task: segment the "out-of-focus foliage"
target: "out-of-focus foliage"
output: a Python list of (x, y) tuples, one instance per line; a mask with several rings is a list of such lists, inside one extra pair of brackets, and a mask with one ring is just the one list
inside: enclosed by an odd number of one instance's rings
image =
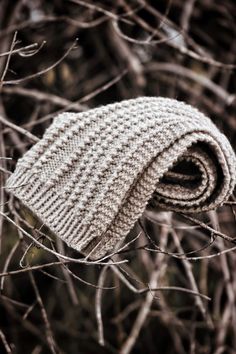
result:
[[(140, 237), (114, 260), (130, 260), (120, 266), (86, 265), (73, 262), (61, 264), (59, 258), (33, 245), (19, 227), (31, 234), (46, 246), (68, 256), (80, 259), (81, 255), (66, 247), (52, 235), (24, 208), (4, 191), (5, 180), (20, 156), (32, 145), (33, 141), (26, 131), (40, 138), (58, 111), (78, 111), (115, 101), (145, 95), (172, 97), (194, 105), (207, 114), (229, 138), (235, 148), (236, 122), (235, 116), (236, 100), (235, 58), (236, 54), (236, 5), (234, 0), (174, 0), (168, 1), (120, 0), (116, 1), (58, 0), (0, 0), (0, 117), (0, 148), (1, 212), (12, 219), (15, 226), (0, 214), (1, 256), (0, 260), (1, 284), (0, 307), (0, 353), (78, 353), (82, 354), (103, 353), (215, 353), (236, 353), (236, 252), (221, 253), (234, 245), (206, 229), (206, 225), (229, 236), (235, 236), (235, 214), (233, 205), (226, 205), (213, 212), (201, 216), (201, 227), (176, 214), (159, 211), (147, 211), (131, 233), (128, 240), (140, 233)], [(176, 289), (148, 290), (173, 286), (190, 289), (194, 294)], [(211, 302), (202, 297), (198, 293), (210, 296)], [(174, 256), (161, 252), (163, 248), (168, 253), (178, 253)], [(155, 249), (160, 252), (150, 252), (147, 248)], [(194, 260), (185, 257), (201, 257)], [(12, 160), (2, 159), (12, 156)]]

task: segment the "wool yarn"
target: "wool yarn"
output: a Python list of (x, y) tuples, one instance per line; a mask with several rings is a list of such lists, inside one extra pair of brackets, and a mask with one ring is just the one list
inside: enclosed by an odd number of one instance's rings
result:
[(142, 214), (149, 202), (169, 210), (194, 213), (213, 209), (225, 202), (232, 192), (236, 181), (236, 158), (229, 141), (206, 116), (194, 108), (176, 100), (158, 97), (141, 97), (103, 106), (80, 113), (63, 113), (56, 117), (51, 125), (45, 132), (42, 139), (31, 148), (17, 163), (16, 169), (7, 181), (7, 188), (38, 216), (51, 230), (71, 247), (95, 259), (115, 250)]

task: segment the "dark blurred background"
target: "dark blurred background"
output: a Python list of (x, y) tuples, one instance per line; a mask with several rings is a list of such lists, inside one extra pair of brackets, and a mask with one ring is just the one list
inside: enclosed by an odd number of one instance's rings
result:
[[(21, 127), (39, 138), (60, 111), (79, 111), (116, 101), (145, 95), (170, 97), (192, 104), (208, 115), (227, 136), (235, 148), (236, 120), (235, 116), (236, 100), (236, 4), (234, 0), (172, 0), (168, 1), (142, 0), (93, 1), (67, 0), (0, 0), (0, 117), (0, 156), (13, 158), (1, 160), (0, 178), (2, 187), (19, 157), (32, 146), (34, 141), (15, 127)], [(0, 219), (1, 251), (0, 265), (1, 279), (0, 312), (0, 353), (79, 353), (83, 354), (102, 353), (192, 353), (236, 353), (236, 258), (234, 252), (221, 253), (233, 246), (218, 238), (211, 241), (209, 232), (188, 222), (179, 215), (157, 211), (143, 216), (141, 225), (137, 223), (130, 237), (141, 231), (142, 235), (119, 259), (129, 259), (129, 263), (116, 271), (99, 266), (87, 266), (74, 263), (64, 265), (56, 264), (35, 270), (24, 269), (24, 265), (37, 266), (58, 261), (56, 257), (31, 244), (18, 228)], [(46, 244), (71, 257), (81, 256), (52, 237), (52, 241), (45, 239), (42, 233), (50, 234), (43, 228), (41, 236), (37, 231), (38, 221), (1, 188), (1, 209), (19, 225)], [(228, 235), (235, 236), (235, 212), (233, 206), (224, 206), (215, 211), (202, 216), (202, 220)], [(139, 289), (148, 285), (156, 286), (181, 286), (211, 297), (211, 301), (185, 293), (171, 290), (138, 294), (132, 287)], [(201, 250), (190, 255), (201, 258), (195, 261), (181, 259), (160, 253), (151, 253), (141, 247), (150, 242), (149, 237), (169, 252), (185, 253)], [(99, 310), (102, 315), (102, 327), (99, 321)]]

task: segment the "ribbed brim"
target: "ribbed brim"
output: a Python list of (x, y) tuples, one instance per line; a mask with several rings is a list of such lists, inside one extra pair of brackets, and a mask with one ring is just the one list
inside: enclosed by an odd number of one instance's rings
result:
[[(82, 242), (78, 247), (78, 241), (82, 236), (82, 228), (73, 209), (68, 209), (68, 207), (57, 193), (57, 191), (52, 187), (49, 188), (44, 182), (42, 182), (37, 174), (31, 174), (29, 170), (20, 166), (18, 166), (14, 173), (7, 179), (7, 190), (12, 193), (27, 207), (53, 232), (69, 245), (80, 252), (83, 247)], [(43, 194), (46, 198), (41, 199)]]

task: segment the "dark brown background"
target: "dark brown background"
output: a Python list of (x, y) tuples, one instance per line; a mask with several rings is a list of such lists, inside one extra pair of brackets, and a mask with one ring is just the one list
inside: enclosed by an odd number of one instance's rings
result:
[[(228, 137), (235, 148), (236, 121), (235, 116), (236, 99), (235, 95), (236, 83), (235, 70), (236, 58), (236, 5), (234, 0), (219, 1), (215, 0), (132, 1), (128, 0), (86, 2), (82, 1), (0, 0), (0, 68), (1, 86), (0, 109), (0, 157), (12, 157), (12, 160), (1, 160), (1, 187), (3, 187), (9, 171), (13, 171), (16, 161), (34, 142), (16, 127), (22, 127), (40, 138), (58, 111), (78, 111), (115, 101), (145, 95), (170, 97), (182, 100), (197, 107), (208, 115)], [(203, 248), (211, 241), (211, 235), (204, 227), (200, 228), (177, 215), (171, 215), (156, 211), (154, 223), (144, 216), (141, 221), (145, 231), (137, 224), (130, 237), (142, 231), (141, 238), (119, 257), (129, 260), (122, 275), (137, 288), (146, 288), (152, 278), (156, 286), (178, 286), (198, 291), (211, 297), (211, 301), (173, 290), (136, 294), (109, 268), (107, 272), (104, 286), (117, 288), (98, 292), (95, 288), (80, 281), (76, 276), (96, 286), (103, 266), (84, 266), (72, 263), (66, 268), (60, 265), (54, 265), (43, 269), (21, 272), (3, 277), (0, 305), (0, 353), (87, 353), (210, 353), (236, 353), (236, 290), (235, 253), (231, 252), (212, 258), (208, 257), (233, 246), (218, 236), (209, 247), (190, 256), (204, 256), (198, 261), (185, 260), (137, 248), (154, 242), (170, 252), (184, 253)], [(20, 261), (30, 242), (15, 226), (11, 225), (0, 216), (1, 251), (0, 272), (21, 270)], [(37, 237), (38, 222), (1, 188), (1, 208), (16, 224)], [(199, 216), (202, 221), (230, 236), (235, 236), (235, 216), (233, 206), (223, 206), (215, 212)], [(57, 261), (55, 257), (31, 244), (22, 263), (34, 266)], [(95, 297), (102, 297), (102, 312), (105, 348), (98, 343), (98, 327), (96, 318)], [(65, 255), (80, 258), (79, 254), (64, 247)], [(54, 246), (62, 253), (62, 244), (55, 240)], [(139, 315), (146, 309), (147, 313), (141, 324)], [(53, 246), (43, 237), (42, 242), (48, 246)], [(68, 51), (77, 39), (76, 47)], [(9, 127), (9, 121), (16, 126)], [(48, 230), (42, 230), (48, 235)]]

